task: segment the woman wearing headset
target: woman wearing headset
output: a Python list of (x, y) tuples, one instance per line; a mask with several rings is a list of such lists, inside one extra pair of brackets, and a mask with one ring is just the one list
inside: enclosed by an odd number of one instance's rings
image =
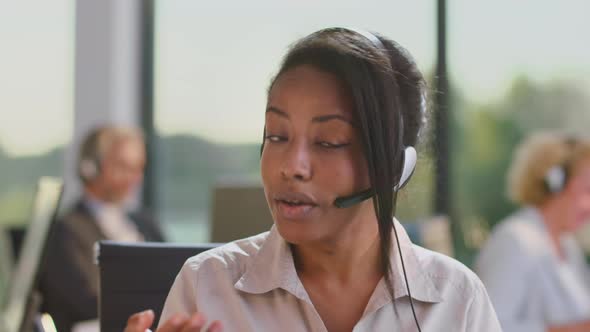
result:
[[(408, 52), (391, 40), (365, 32), (340, 28), (320, 30), (298, 41), (287, 54), (279, 71), (270, 86), (265, 117), (264, 141), (261, 152), (261, 173), (267, 201), (275, 223), (270, 232), (229, 244), (189, 259), (180, 272), (168, 296), (158, 331), (198, 331), (207, 324), (207, 331), (418, 331), (499, 331), (499, 324), (483, 285), (473, 273), (456, 261), (413, 245), (399, 223), (393, 219), (396, 193), (412, 173), (416, 158), (414, 148), (424, 121), (425, 82)], [(142, 331), (151, 324), (153, 313), (146, 312), (130, 318), (127, 331)]]
[(590, 331), (590, 273), (581, 250), (571, 235), (579, 226), (590, 218), (590, 139), (569, 137), (555, 133), (546, 132), (533, 135), (517, 149), (508, 178), (509, 192), (512, 200), (524, 207), (498, 225), (480, 254), (476, 270), (487, 288), (505, 332), (556, 332), (560, 331), (575, 332)]

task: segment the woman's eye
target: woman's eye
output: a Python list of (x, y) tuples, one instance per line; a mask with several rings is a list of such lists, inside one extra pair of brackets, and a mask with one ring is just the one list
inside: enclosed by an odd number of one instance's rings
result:
[(325, 141), (321, 141), (317, 143), (320, 146), (326, 148), (330, 148), (334, 149), (337, 148), (341, 148), (350, 145), (350, 143), (333, 143)]
[(282, 136), (276, 135), (266, 135), (265, 138), (267, 141), (276, 143), (277, 142), (281, 142), (286, 141), (286, 138)]

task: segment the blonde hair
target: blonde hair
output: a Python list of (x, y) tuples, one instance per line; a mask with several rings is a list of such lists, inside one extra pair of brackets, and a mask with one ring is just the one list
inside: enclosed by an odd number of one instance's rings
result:
[(546, 187), (545, 178), (550, 169), (555, 166), (564, 166), (570, 177), (575, 172), (578, 162), (590, 156), (590, 137), (575, 137), (553, 132), (540, 132), (532, 135), (517, 147), (508, 174), (508, 196), (514, 202), (523, 205), (542, 205), (551, 194)]

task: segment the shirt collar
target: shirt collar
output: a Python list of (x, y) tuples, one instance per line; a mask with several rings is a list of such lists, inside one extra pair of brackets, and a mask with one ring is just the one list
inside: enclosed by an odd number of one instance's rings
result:
[(547, 231), (543, 216), (541, 212), (538, 208), (532, 206), (528, 206), (520, 210), (520, 214), (524, 217), (523, 220), (529, 221), (538, 227), (542, 228), (545, 231)]
[[(542, 213), (537, 207), (529, 206), (522, 209), (519, 213), (522, 220), (532, 224), (540, 230), (540, 234), (547, 243), (552, 243), (553, 241), (549, 230)], [(571, 263), (575, 263), (579, 255), (579, 247), (573, 234), (571, 233), (565, 233), (560, 235), (559, 242), (564, 250), (566, 260)], [(553, 246), (546, 246), (546, 251), (547, 249), (557, 262), (561, 261), (556, 251)]]
[(101, 222), (103, 216), (107, 210), (112, 213), (114, 211), (120, 214), (123, 218), (127, 218), (127, 213), (123, 206), (111, 203), (105, 202), (95, 198), (90, 195), (86, 194), (83, 198), (82, 203), (88, 210), (93, 217), (99, 222)]
[[(236, 289), (253, 294), (262, 294), (278, 288), (284, 289), (298, 298), (307, 302), (311, 302), (296, 272), (292, 254), (289, 245), (280, 235), (274, 225), (259, 251), (247, 267), (244, 273), (235, 284)], [(413, 299), (420, 301), (434, 303), (443, 301), (430, 276), (425, 272), (417, 256), (413, 245), (404, 229), (398, 221), (394, 219), (394, 224), (397, 230), (411, 293)], [(393, 299), (398, 299), (408, 295), (394, 234), (392, 234), (393, 243), (390, 253), (392, 267)], [(387, 288), (383, 279), (378, 285), (369, 303), (368, 310), (372, 307), (379, 307), (392, 301), (392, 297)]]
[(92, 215), (95, 219), (99, 217), (101, 211), (104, 207), (104, 203), (91, 196), (87, 194), (86, 196), (85, 194), (82, 200), (82, 203)]
[(289, 245), (280, 235), (273, 225), (266, 239), (258, 252), (246, 269), (245, 273), (241, 277), (234, 285), (236, 289), (249, 293), (256, 294), (262, 294), (278, 288), (284, 289), (298, 298), (305, 301), (311, 302), (296, 272), (292, 254)]
[[(413, 299), (420, 301), (434, 303), (440, 302), (443, 300), (431, 276), (424, 268), (419, 258), (419, 254), (415, 248), (403, 226), (394, 218), (394, 226), (397, 231), (404, 263), (406, 269), (407, 277)], [(391, 264), (393, 268), (392, 278), (394, 294), (394, 300), (408, 295), (402, 266), (395, 239), (395, 235), (392, 234), (392, 246), (390, 253)]]

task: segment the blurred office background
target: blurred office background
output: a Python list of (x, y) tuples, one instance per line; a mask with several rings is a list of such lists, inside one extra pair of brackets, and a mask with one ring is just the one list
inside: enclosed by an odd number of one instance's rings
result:
[(6, 227), (25, 227), (35, 181), (42, 175), (64, 176), (67, 182), (66, 205), (77, 191), (73, 163), (80, 138), (93, 126), (109, 121), (141, 125), (148, 135), (150, 162), (143, 189), (137, 199), (156, 212), (170, 239), (181, 242), (209, 242), (212, 227), (215, 188), (230, 186), (259, 187), (259, 146), (262, 134), (266, 89), (289, 43), (319, 28), (331, 26), (355, 26), (378, 32), (399, 42), (411, 52), (431, 82), (433, 107), (428, 133), (424, 136), (417, 173), (399, 201), (398, 217), (405, 222), (419, 222), (445, 214), (452, 225), (456, 257), (469, 263), (489, 228), (513, 209), (505, 197), (505, 173), (515, 144), (530, 131), (544, 127), (583, 133), (590, 124), (590, 44), (586, 42), (590, 26), (590, 2), (583, 0), (542, 0), (477, 2), (465, 0), (439, 1), (364, 0), (279, 1), (111, 0), (24, 0), (16, 1), (0, 0), (0, 224)]

